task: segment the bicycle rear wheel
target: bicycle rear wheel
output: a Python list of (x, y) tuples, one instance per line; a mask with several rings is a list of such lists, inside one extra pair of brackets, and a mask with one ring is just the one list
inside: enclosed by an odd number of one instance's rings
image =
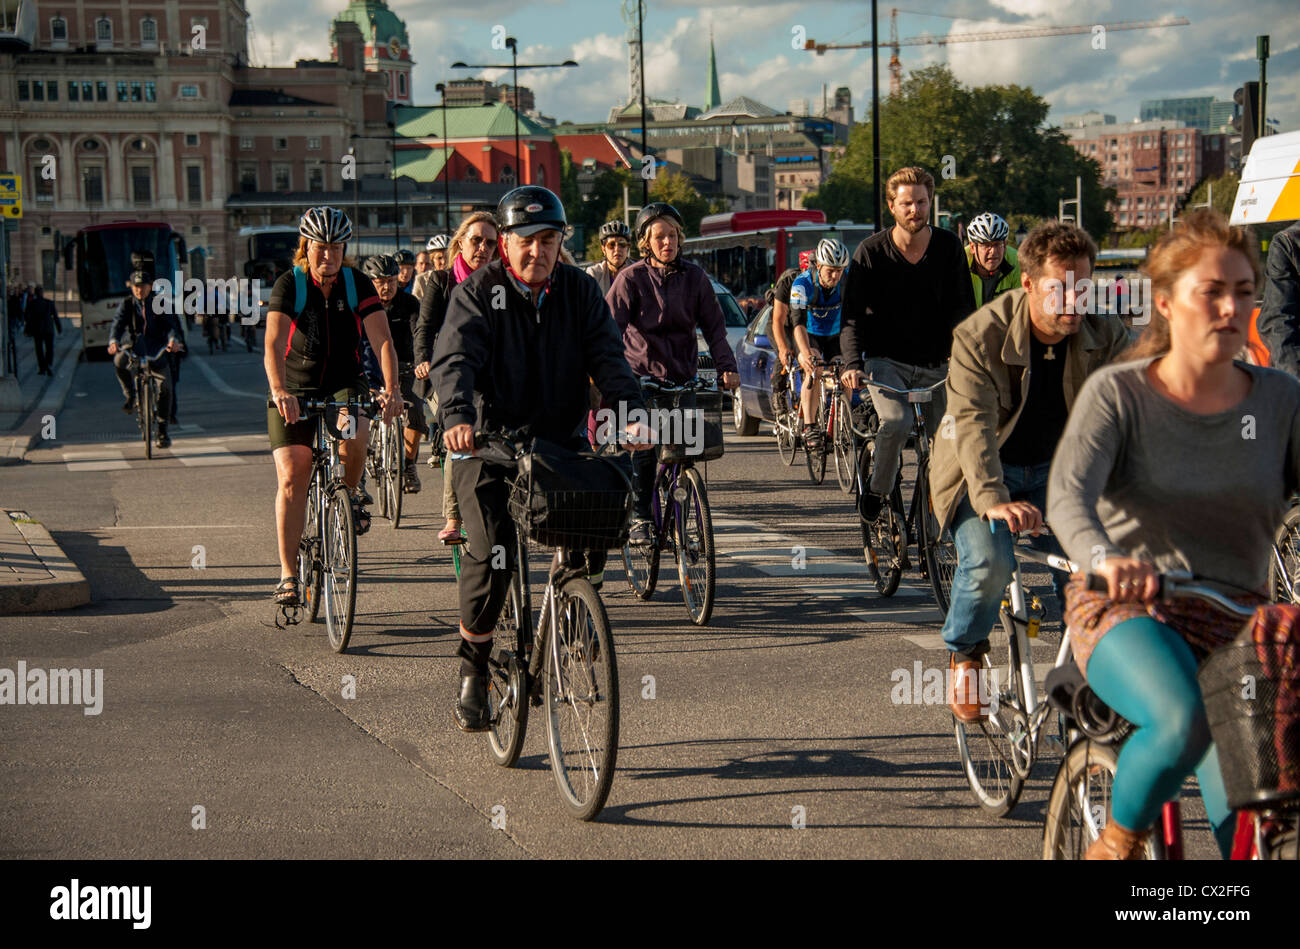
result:
[[(1015, 807), (1025, 782), (1015, 761), (1014, 736), (1024, 725), (1019, 672), (1009, 635), (1008, 623), (1004, 615), (1001, 623), (994, 626), (989, 638), (989, 652), (984, 655), (978, 685), (981, 706), (986, 704), (987, 719), (966, 724), (954, 718), (954, 728), (961, 762), (971, 790), (981, 807), (998, 816), (1005, 816)], [(1006, 664), (995, 666), (991, 656), (1007, 657)]]
[(565, 806), (576, 818), (591, 821), (603, 807), (613, 779), (618, 749), (619, 699), (616, 661), (607, 614), (596, 592), (587, 579), (570, 579), (557, 593), (557, 627), (545, 639), (545, 702), (548, 713), (548, 744), (551, 766)]
[(385, 490), (388, 496), (388, 509), (392, 528), (396, 530), (400, 526), (403, 492), (404, 447), (396, 423), (389, 423), (384, 426), (386, 434), (385, 441)]
[[(1086, 739), (1081, 739), (1074, 742), (1068, 750), (1054, 779), (1045, 812), (1042, 858), (1046, 860), (1082, 860), (1089, 845), (1095, 841), (1110, 818), (1113, 784), (1117, 766), (1118, 751), (1114, 745), (1102, 744)], [(1152, 860), (1164, 859), (1163, 846), (1157, 830), (1147, 838), (1143, 859)]]
[(850, 416), (851, 409), (849, 399), (842, 391), (835, 396), (835, 419), (832, 427), (834, 460), (837, 480), (842, 492), (847, 495), (853, 493), (856, 470), (856, 445), (852, 430)]
[(298, 574), (300, 594), (308, 622), (315, 622), (319, 613), (322, 587), (321, 544), (319, 512), (322, 499), (314, 478), (308, 488), (304, 526), (299, 545)]
[(506, 600), (494, 631), (493, 663), (489, 670), (488, 701), (491, 724), (488, 735), (491, 755), (496, 763), (503, 767), (511, 767), (517, 762), (526, 734), (528, 707), (526, 664), (523, 651), (523, 636), (527, 635), (518, 575), (512, 577)]
[(153, 398), (153, 387), (147, 377), (142, 375), (140, 387), (139, 405), (141, 414), (140, 423), (144, 441), (146, 458), (151, 460), (153, 456), (153, 435), (156, 422)]
[(779, 456), (785, 465), (792, 466), (797, 452), (798, 447), (793, 429), (795, 415), (787, 411), (777, 416), (774, 423), (774, 430), (776, 438)]
[(683, 598), (692, 622), (698, 626), (706, 625), (710, 619), (716, 592), (716, 570), (714, 540), (710, 510), (703, 478), (694, 468), (687, 468), (682, 473), (681, 486), (686, 488), (687, 496), (681, 503), (679, 521), (674, 525), (678, 532), (677, 557), (679, 576)]
[[(1300, 506), (1292, 506), (1287, 512), (1283, 522), (1275, 534), (1274, 543), (1277, 553), (1270, 559), (1269, 582), (1269, 591), (1274, 600), (1281, 603), (1300, 602)], [(1288, 592), (1286, 581), (1290, 581), (1294, 594)], [(1282, 562), (1279, 570), (1278, 557)]]
[(347, 489), (341, 485), (337, 485), (328, 493), (324, 545), (324, 602), (329, 642), (334, 651), (341, 653), (346, 650), (353, 626), (356, 589), (356, 538), (351, 501)]
[(946, 528), (940, 531), (928, 482), (928, 459), (919, 466), (916, 489), (918, 496), (915, 502), (918, 514), (918, 544), (939, 611), (945, 618), (951, 602), (951, 588), (957, 565), (957, 553), (951, 530)]

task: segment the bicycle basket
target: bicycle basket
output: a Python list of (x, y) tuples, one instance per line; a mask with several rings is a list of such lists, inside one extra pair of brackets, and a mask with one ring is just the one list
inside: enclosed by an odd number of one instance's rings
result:
[(545, 547), (605, 550), (620, 547), (626, 542), (633, 504), (630, 479), (622, 464), (612, 459), (577, 453), (538, 439), (519, 463), (519, 472), (512, 485), (508, 503), (510, 515), (525, 538)]
[(1232, 809), (1251, 808), (1300, 797), (1300, 607), (1276, 604), (1261, 608), (1235, 641), (1213, 653), (1202, 666), (1199, 677), (1212, 736), (1217, 747), (1228, 803)]
[(660, 462), (672, 464), (689, 461), (697, 463), (716, 460), (724, 455), (722, 420), (722, 392), (709, 389), (694, 393), (694, 407), (680, 405), (680, 393), (647, 400), (651, 412), (650, 427), (657, 431), (659, 439), (657, 451)]

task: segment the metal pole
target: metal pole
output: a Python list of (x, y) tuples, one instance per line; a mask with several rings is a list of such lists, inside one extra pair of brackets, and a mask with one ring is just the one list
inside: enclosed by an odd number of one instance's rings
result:
[(1081, 176), (1076, 176), (1076, 216), (1075, 225), (1081, 229), (1083, 228), (1082, 207), (1082, 193)]
[[(359, 196), (358, 191), (359, 175), (354, 167), (354, 173), (353, 177), (354, 187), (354, 214), (353, 218), (356, 228), (357, 238), (360, 239), (361, 224), (359, 216)], [(350, 148), (349, 153), (355, 155), (355, 148)]]
[(512, 66), (514, 87), (513, 92), (513, 103), (515, 134), (515, 176), (517, 185), (525, 184), (524, 175), (522, 171), (520, 146), (518, 77), (517, 72), (517, 42), (511, 42), (512, 56)]
[[(648, 156), (647, 135), (648, 115), (647, 111), (644, 66), (645, 52), (643, 32), (643, 16), (644, 0), (638, 0), (638, 37), (640, 84), (641, 133), (642, 157)], [(642, 208), (649, 203), (648, 188), (648, 180), (642, 174)]]
[[(449, 150), (445, 156), (443, 173), (444, 179), (444, 201), (445, 205), (444, 216), (444, 232), (450, 235), (451, 231), (450, 218), (450, 206), (449, 187), (451, 164), (451, 154)], [(442, 118), (444, 145), (445, 150), (450, 148), (447, 141), (447, 128), (446, 101), (444, 88), (442, 107)]]
[(397, 174), (397, 168), (395, 154), (395, 115), (394, 121), (390, 128), (390, 143), (392, 170), (394, 217), (395, 241), (396, 249), (400, 251), (400, 207), (398, 199)]
[(8, 260), (6, 227), (4, 220), (0, 218), (0, 379), (6, 378), (9, 374), (10, 347), (7, 278)]
[(872, 0), (871, 8), (872, 18), (872, 137), (873, 159), (873, 223), (877, 233), (882, 226), (881, 209), (881, 167), (879, 121), (878, 40), (878, 29), (877, 0)]
[(1259, 102), (1259, 110), (1257, 120), (1257, 138), (1262, 139), (1266, 133), (1266, 63), (1269, 56), (1269, 50), (1270, 40), (1268, 35), (1258, 35), (1257, 40), (1257, 57), (1260, 63)]

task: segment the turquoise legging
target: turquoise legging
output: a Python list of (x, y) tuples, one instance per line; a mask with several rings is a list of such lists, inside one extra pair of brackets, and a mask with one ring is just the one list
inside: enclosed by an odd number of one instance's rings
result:
[(1211, 741), (1205, 709), (1196, 676), (1197, 664), (1191, 649), (1176, 631), (1146, 616), (1121, 622), (1102, 637), (1088, 661), (1087, 679), (1095, 694), (1137, 728), (1121, 749), (1112, 794), (1112, 819), (1127, 829), (1146, 829), (1158, 818), (1162, 805), (1175, 797), (1187, 776), (1195, 771), (1208, 817), (1223, 856), (1229, 855), (1234, 828), (1219, 767), (1217, 752)]

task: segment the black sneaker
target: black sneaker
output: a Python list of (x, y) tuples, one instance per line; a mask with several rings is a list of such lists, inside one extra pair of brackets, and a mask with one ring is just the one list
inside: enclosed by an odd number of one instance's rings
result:
[(419, 493), (421, 486), (420, 480), (414, 463), (408, 463), (405, 468), (403, 479), (403, 489), (404, 493), (411, 494)]
[(462, 676), (460, 691), (453, 705), (453, 718), (459, 728), (466, 732), (480, 732), (488, 730), (490, 723), (487, 698), (487, 676), (481, 675)]
[(136, 401), (134, 397), (130, 397), (123, 403), (122, 410), (124, 413), (129, 415), (134, 413), (136, 405)]
[(633, 522), (629, 532), (628, 543), (632, 546), (647, 546), (651, 543), (650, 530), (650, 521), (643, 519), (639, 519)]
[(165, 427), (159, 427), (156, 443), (158, 448), (166, 448), (170, 446), (171, 440), (167, 432)]
[(868, 523), (872, 523), (878, 518), (884, 505), (885, 499), (884, 497), (868, 490), (862, 497), (860, 501), (861, 509), (861, 515)]

